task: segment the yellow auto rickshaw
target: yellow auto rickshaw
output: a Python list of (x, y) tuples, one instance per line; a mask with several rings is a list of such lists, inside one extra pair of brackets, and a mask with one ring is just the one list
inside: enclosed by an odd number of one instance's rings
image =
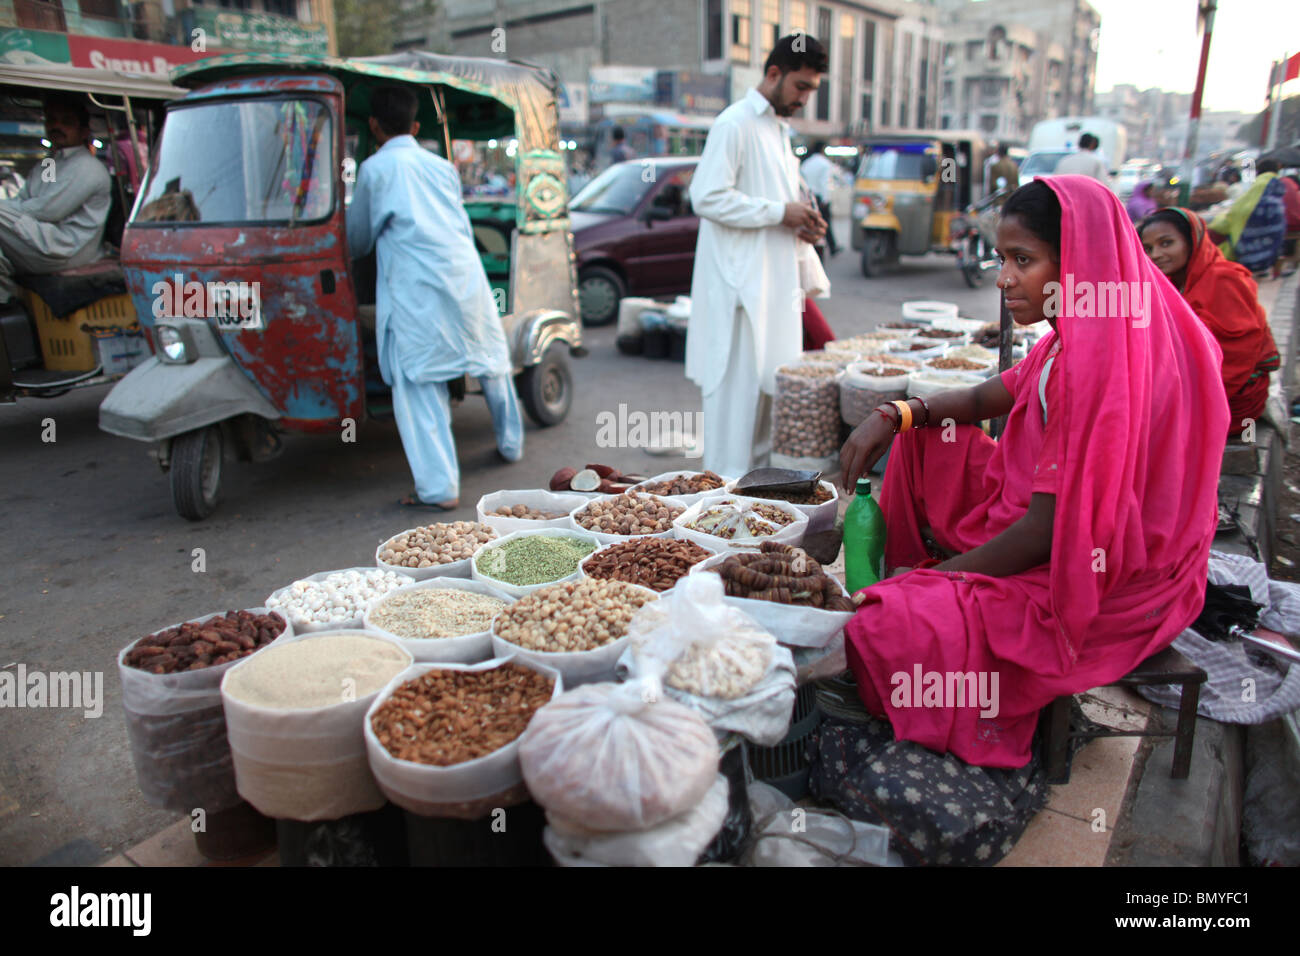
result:
[(985, 193), (984, 166), (991, 149), (977, 133), (954, 131), (923, 131), (871, 137), (864, 142), (854, 190), (851, 248), (860, 251), (863, 276), (870, 278), (880, 275), (886, 265), (897, 261), (901, 255), (922, 255), (931, 251), (951, 253), (950, 221)]

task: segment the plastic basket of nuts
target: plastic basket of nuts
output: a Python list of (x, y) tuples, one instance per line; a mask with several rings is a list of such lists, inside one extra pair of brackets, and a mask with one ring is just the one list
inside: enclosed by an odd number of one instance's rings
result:
[(289, 620), (297, 633), (309, 633), (328, 630), (361, 628), (366, 607), (373, 601), (397, 589), (416, 583), (409, 575), (373, 567), (358, 567), (316, 573), (272, 592), (265, 602), (266, 607), (280, 612)]
[(457, 521), (445, 523), (438, 523), (406, 530), (380, 544), (376, 549), (375, 562), (379, 567), (404, 573), (417, 580), (440, 576), (471, 577), (470, 560), (479, 547), (499, 536), (493, 528), (476, 522)]
[(419, 662), (474, 663), (492, 657), (491, 626), (493, 618), (516, 599), (482, 581), (443, 577), (413, 583), (408, 587), (372, 602), (366, 612), (363, 623), (366, 630), (397, 641)]
[(699, 501), (674, 521), (676, 536), (719, 551), (739, 548), (753, 549), (766, 540), (796, 545), (801, 544), (808, 525), (808, 517), (792, 504), (778, 500), (764, 500), (740, 496), (727, 496)]
[[(821, 480), (812, 495), (800, 495), (771, 492), (750, 493), (747, 498), (769, 501), (774, 500), (787, 502), (808, 518), (808, 524), (804, 532), (805, 536), (817, 533), (833, 528), (838, 515), (839, 497), (837, 488), (831, 480)], [(729, 482), (726, 489), (728, 493), (732, 493), (736, 482)]]
[(564, 691), (563, 677), (554, 668), (513, 655), (468, 665), (416, 664), (396, 676), (378, 695), (366, 713), (364, 725), (365, 744), (372, 771), (381, 791), (395, 804), (419, 816), (477, 819), (497, 808), (512, 806), (529, 800), (518, 756), (519, 739), (535, 712)]
[(516, 653), (523, 659), (552, 666), (560, 672), (568, 686), (613, 679), (616, 663), (626, 643), (628, 625), (638, 608), (658, 597), (655, 591), (621, 581), (582, 578), (540, 589), (506, 608), (493, 622), (493, 651), (498, 658)]
[(476, 553), (472, 563), (472, 578), (484, 582), (515, 598), (521, 598), (544, 586), (578, 578), (581, 561), (601, 546), (595, 535), (566, 528), (550, 528), (531, 531), (516, 531), (485, 545)]
[(619, 580), (645, 587), (661, 593), (670, 589), (689, 572), (690, 566), (715, 554), (716, 550), (688, 540), (639, 537), (606, 546), (584, 560), (581, 565), (582, 574), (587, 577), (609, 580)]
[(972, 358), (955, 357), (951, 354), (928, 360), (922, 368), (927, 378), (960, 378), (966, 375), (986, 377), (990, 376), (996, 368), (996, 362)]
[[(724, 584), (728, 584), (725, 602), (746, 612), (781, 643), (792, 646), (818, 648), (826, 646), (853, 617), (852, 598), (838, 580), (824, 572), (818, 563), (797, 549), (778, 550), (784, 546), (764, 546), (763, 551), (735, 554), (721, 554), (693, 566), (691, 573), (718, 573), (724, 576)], [(753, 577), (753, 586), (735, 586), (719, 567), (733, 557), (745, 565), (776, 557), (776, 563), (791, 564), (791, 573), (782, 577), (818, 578), (817, 586), (804, 591), (793, 588), (771, 588), (762, 586), (769, 583), (765, 577)], [(812, 590), (820, 591), (824, 605), (827, 593), (847, 601), (846, 610), (828, 610), (810, 603)], [(771, 572), (759, 571), (760, 575), (771, 576)], [(762, 597), (741, 596), (739, 592)]]
[(570, 512), (591, 500), (587, 495), (533, 489), (496, 491), (483, 496), (477, 504), (477, 521), (494, 529), (499, 535), (545, 528), (568, 528)]
[(730, 480), (711, 471), (701, 472), (684, 471), (678, 470), (657, 475), (633, 486), (630, 490), (634, 492), (642, 492), (663, 497), (671, 497), (685, 504), (691, 504), (705, 497), (715, 496), (722, 493), (723, 486)]
[(592, 534), (603, 544), (610, 544), (637, 536), (673, 537), (673, 520), (686, 510), (686, 503), (679, 499), (629, 491), (625, 493), (592, 500), (577, 508), (570, 514), (571, 526), (576, 530)]

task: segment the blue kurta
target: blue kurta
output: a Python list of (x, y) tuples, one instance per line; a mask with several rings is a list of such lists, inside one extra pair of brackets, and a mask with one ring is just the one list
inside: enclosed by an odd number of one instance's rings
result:
[(459, 177), (453, 165), (419, 146), (411, 135), (392, 138), (361, 165), (347, 218), (349, 249), (355, 259), (377, 248), (376, 333), (381, 373), (393, 392), (394, 413), (419, 497), (423, 502), (444, 503), (459, 497), (459, 475), (447, 382), (468, 373), (480, 380), (490, 410), (498, 449), (508, 461), (518, 461), (523, 451), (523, 420), (511, 375), (512, 365), (502, 326), (462, 200)]
[(511, 361), (502, 326), (462, 200), (459, 176), (451, 163), (420, 146), (411, 135), (390, 138), (374, 155), (361, 164), (347, 218), (349, 246), (354, 259), (377, 249), (376, 330), (381, 372), (391, 386), (394, 370), (400, 368), (412, 382), (446, 382), (467, 373), (476, 377), (494, 377), (511, 373)]

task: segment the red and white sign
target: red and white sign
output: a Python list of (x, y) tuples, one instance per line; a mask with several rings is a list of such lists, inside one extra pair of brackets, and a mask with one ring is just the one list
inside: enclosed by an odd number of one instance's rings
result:
[(119, 71), (157, 76), (165, 79), (170, 69), (179, 65), (207, 57), (212, 54), (195, 52), (188, 46), (169, 45), (147, 42), (68, 34), (67, 38), (72, 66)]

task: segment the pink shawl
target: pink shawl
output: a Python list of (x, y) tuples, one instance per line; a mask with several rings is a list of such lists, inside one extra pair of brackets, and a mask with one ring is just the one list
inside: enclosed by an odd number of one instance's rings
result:
[[(1197, 616), (1203, 603), (1208, 553), (1217, 521), (1217, 488), (1228, 410), (1219, 375), (1222, 354), (1202, 322), (1146, 255), (1121, 203), (1106, 187), (1086, 176), (1046, 178), (1062, 205), (1061, 284), (1075, 295), (1056, 320), (1061, 349), (1052, 369), (1049, 396), (1059, 473), (1050, 563), (1009, 578), (921, 569), (874, 585), (847, 630), (849, 660), (867, 705), (889, 717), (898, 736), (988, 767), (1024, 765), (1038, 711), (1056, 697), (1109, 683), (1173, 640)], [(989, 540), (1025, 513), (1045, 442), (1038, 385), (1039, 372), (1058, 335), (1050, 335), (1004, 380), (1016, 396), (1005, 434), (996, 445), (969, 428), (954, 443), (926, 430), (896, 440), (881, 502), (887, 516), (887, 561), (914, 563), (920, 523), (930, 524), (940, 545), (964, 552)], [(890, 680), (919, 666), (925, 672), (998, 674), (999, 714), (989, 720), (974, 710), (892, 705)], [(1110, 317), (1086, 317), (1082, 289), (1109, 295), (1115, 281), (1147, 293), (1148, 308), (1106, 309)]]

